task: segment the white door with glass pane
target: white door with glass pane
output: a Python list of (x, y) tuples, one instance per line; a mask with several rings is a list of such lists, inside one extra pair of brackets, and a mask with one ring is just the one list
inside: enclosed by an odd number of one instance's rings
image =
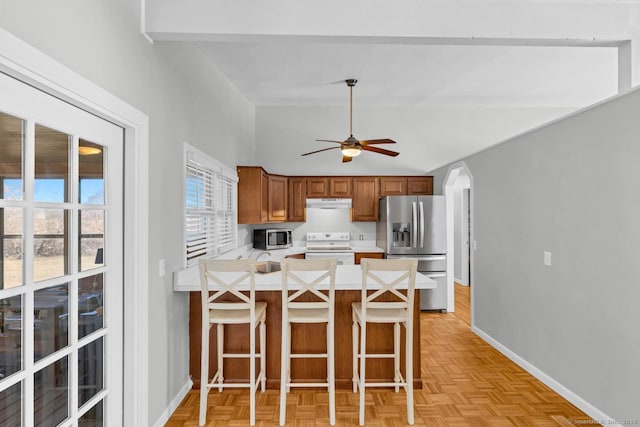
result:
[(0, 426), (122, 426), (123, 366), (123, 201), (123, 129), (16, 80), (0, 72)]

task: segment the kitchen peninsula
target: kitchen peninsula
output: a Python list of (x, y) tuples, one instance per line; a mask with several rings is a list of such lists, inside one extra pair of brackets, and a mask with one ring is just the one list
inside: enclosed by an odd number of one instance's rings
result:
[[(335, 343), (336, 349), (336, 388), (351, 389), (352, 368), (351, 315), (351, 303), (361, 299), (362, 273), (359, 265), (344, 266), (339, 264), (336, 271)], [(267, 301), (267, 346), (266, 350), (267, 380), (267, 388), (278, 388), (280, 377), (281, 321), (281, 275), (279, 271), (266, 274), (256, 274), (256, 301)], [(190, 291), (190, 373), (194, 382), (194, 388), (199, 388), (201, 340), (201, 308), (200, 285), (196, 275), (192, 276), (197, 280), (185, 281), (175, 286), (174, 291)], [(293, 333), (294, 352), (303, 349), (308, 352), (323, 352), (326, 346), (326, 327), (320, 325), (308, 325), (298, 330), (293, 326)], [(323, 382), (326, 375), (326, 361), (319, 359), (293, 359), (292, 364), (292, 378), (309, 382)], [(381, 353), (393, 350), (393, 325), (373, 324), (367, 328), (367, 347)], [(246, 325), (229, 325), (225, 333), (225, 348), (229, 351), (245, 352), (249, 341), (246, 336), (248, 332)], [(419, 298), (416, 294), (414, 309), (414, 388), (421, 388)], [(367, 377), (374, 381), (389, 381), (393, 373), (392, 359), (367, 360)], [(225, 380), (242, 379), (248, 378), (248, 365), (246, 360), (235, 360), (227, 359), (225, 363)], [(437, 283), (418, 272), (416, 280), (416, 293), (421, 289), (433, 289)], [(210, 351), (210, 376), (216, 371), (215, 329), (213, 327)], [(401, 367), (404, 371), (404, 360)]]

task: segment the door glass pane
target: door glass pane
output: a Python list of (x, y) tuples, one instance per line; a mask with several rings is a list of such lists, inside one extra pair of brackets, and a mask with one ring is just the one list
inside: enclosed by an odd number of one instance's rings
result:
[(71, 137), (64, 133), (36, 124), (35, 129), (35, 172), (34, 193), (34, 200), (42, 202), (68, 202), (69, 164), (69, 153)]
[(101, 337), (78, 350), (78, 383), (79, 405), (80, 407), (103, 389), (103, 338)]
[(69, 411), (68, 363), (68, 356), (67, 356), (35, 373), (34, 378), (34, 420), (36, 426), (56, 426), (68, 417)]
[(0, 426), (7, 427), (21, 427), (21, 416), (22, 408), (21, 401), (22, 383), (20, 382), (0, 392)]
[(68, 345), (68, 296), (69, 284), (64, 284), (34, 292), (34, 360), (37, 361), (50, 354)]
[(92, 408), (93, 409), (88, 410), (79, 420), (78, 425), (84, 427), (103, 427), (103, 402), (101, 401)]
[(79, 201), (83, 204), (104, 204), (104, 174), (103, 170), (104, 160), (104, 147), (100, 145), (81, 139), (79, 141)]
[(22, 284), (23, 243), (22, 232), (23, 210), (20, 208), (0, 208), (0, 289), (8, 289)]
[(38, 281), (61, 276), (68, 274), (68, 252), (67, 247), (68, 243), (68, 210), (58, 209), (34, 209), (34, 280)]
[(22, 184), (22, 177), (23, 171), (22, 164), (24, 132), (24, 121), (20, 119), (4, 113), (0, 111), (0, 199), (13, 200), (21, 200), (23, 195)]
[(103, 327), (103, 274), (97, 274), (79, 280), (79, 295), (78, 299), (79, 327), (78, 336), (80, 339)]
[(93, 268), (104, 266), (103, 254), (104, 236), (104, 211), (100, 210), (82, 210), (80, 213), (80, 222), (79, 245), (80, 255), (79, 259), (80, 271), (84, 271)]
[(18, 295), (10, 298), (0, 299), (0, 381), (21, 370), (22, 364), (22, 296)]

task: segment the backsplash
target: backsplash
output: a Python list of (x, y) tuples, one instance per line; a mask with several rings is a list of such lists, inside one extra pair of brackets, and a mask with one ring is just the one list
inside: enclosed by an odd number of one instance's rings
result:
[(376, 222), (350, 222), (350, 209), (324, 209), (308, 208), (306, 214), (306, 222), (302, 223), (297, 222), (293, 223), (282, 223), (274, 224), (256, 225), (255, 228), (288, 228), (292, 229), (294, 242), (300, 241), (304, 241), (308, 232), (324, 232), (328, 231), (339, 232), (349, 232), (352, 240), (359, 240), (359, 236), (362, 235), (364, 240), (375, 240), (376, 232)]

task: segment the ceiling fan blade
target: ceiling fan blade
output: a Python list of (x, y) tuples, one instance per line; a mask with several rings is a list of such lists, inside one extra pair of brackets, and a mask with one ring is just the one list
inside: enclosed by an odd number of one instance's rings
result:
[(343, 163), (347, 162), (351, 162), (353, 158), (349, 156), (345, 156), (343, 155), (342, 161)]
[(342, 147), (328, 147), (330, 148), (326, 148), (310, 152), (300, 155), (302, 156), (306, 156), (308, 155), (317, 153), (325, 151), (334, 149), (338, 149)]
[(316, 139), (316, 141), (321, 142), (331, 142), (335, 143), (344, 144), (344, 141), (327, 140), (321, 139)]
[(399, 155), (399, 153), (394, 151), (368, 146), (363, 146), (362, 149), (368, 151), (374, 152), (385, 155), (394, 157)]
[(393, 140), (386, 138), (384, 139), (366, 140), (360, 141), (360, 144), (364, 146), (365, 145), (384, 144), (393, 144), (397, 143)]

